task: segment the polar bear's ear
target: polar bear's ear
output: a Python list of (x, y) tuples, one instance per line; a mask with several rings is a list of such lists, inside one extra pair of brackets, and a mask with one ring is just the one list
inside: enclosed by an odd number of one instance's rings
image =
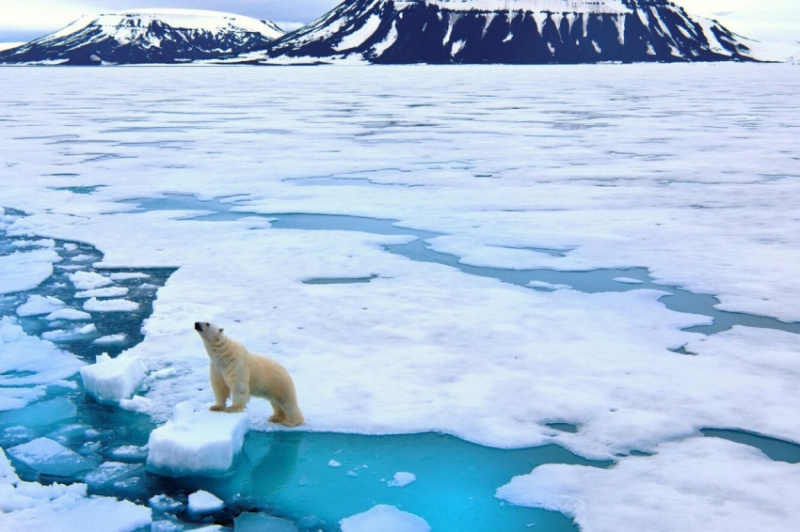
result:
[(224, 332), (224, 329), (222, 328), (220, 328), (219, 331), (220, 334)]

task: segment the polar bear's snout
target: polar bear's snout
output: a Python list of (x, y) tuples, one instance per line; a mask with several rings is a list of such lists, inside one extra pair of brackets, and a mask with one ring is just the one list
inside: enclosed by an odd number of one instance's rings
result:
[(194, 327), (195, 330), (199, 332), (202, 332), (203, 330), (203, 324), (199, 322), (195, 322)]

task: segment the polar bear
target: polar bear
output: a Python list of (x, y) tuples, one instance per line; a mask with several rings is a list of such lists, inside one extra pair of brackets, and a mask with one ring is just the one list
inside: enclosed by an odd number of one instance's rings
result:
[[(194, 327), (201, 337), (210, 359), (210, 379), (216, 402), (209, 409), (213, 411), (239, 412), (243, 411), (251, 395), (264, 398), (270, 401), (274, 411), (269, 421), (293, 427), (301, 424), (304, 420), (302, 413), (297, 404), (295, 386), (289, 374), (282, 365), (265, 357), (251, 353), (241, 344), (227, 337), (222, 329), (213, 324), (205, 322), (195, 322)], [(226, 400), (232, 395), (232, 405), (226, 408)]]

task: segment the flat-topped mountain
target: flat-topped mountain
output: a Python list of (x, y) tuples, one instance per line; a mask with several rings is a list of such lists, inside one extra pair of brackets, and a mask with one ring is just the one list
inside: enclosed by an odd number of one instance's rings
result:
[(690, 17), (683, 8), (665, 0), (347, 0), (319, 19), (270, 45), (267, 52), (250, 54), (246, 58), (252, 61), (285, 63), (300, 62), (334, 62), (344, 60), (360, 60), (376, 63), (529, 63), (667, 62), (752, 60), (747, 47), (730, 32), (715, 21)]
[(238, 15), (211, 11), (172, 9), (115, 12), (82, 17), (61, 30), (12, 49), (0, 52), (0, 63), (68, 64), (73, 65), (165, 63), (180, 63), (219, 58), (261, 48), (285, 34), (275, 23)]

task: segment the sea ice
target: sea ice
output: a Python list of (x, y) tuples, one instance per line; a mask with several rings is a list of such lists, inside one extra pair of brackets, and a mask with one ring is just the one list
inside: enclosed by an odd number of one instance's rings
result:
[(51, 296), (31, 295), (24, 304), (18, 307), (16, 311), (17, 315), (24, 317), (47, 314), (57, 311), (65, 306), (65, 303), (59, 299)]
[(405, 472), (398, 472), (394, 475), (393, 479), (387, 482), (387, 486), (392, 487), (404, 487), (409, 484), (415, 481), (416, 477), (413, 473)]
[(8, 449), (9, 455), (20, 462), (42, 474), (59, 477), (72, 477), (81, 472), (96, 468), (96, 463), (83, 457), (51, 439), (42, 437)]
[(631, 284), (641, 284), (645, 281), (643, 281), (639, 279), (627, 277), (617, 277), (612, 280), (620, 283)]
[(149, 439), (147, 464), (158, 472), (175, 476), (188, 475), (215, 475), (223, 473), (230, 469), (236, 456), (241, 450), (245, 435), (249, 427), (249, 417), (244, 413), (211, 412), (205, 409), (194, 413), (192, 403), (182, 403), (176, 406), (174, 419), (152, 431)]
[(86, 301), (83, 306), (84, 310), (92, 312), (129, 312), (138, 310), (139, 306), (138, 303), (124, 299), (97, 300), (97, 298), (93, 297)]
[(119, 334), (103, 336), (96, 339), (91, 342), (96, 345), (110, 345), (126, 343), (127, 335), (123, 333)]
[(431, 528), (424, 519), (410, 513), (402, 511), (392, 506), (380, 504), (375, 506), (366, 512), (343, 519), (340, 522), (342, 532), (429, 532)]
[(128, 501), (119, 501), (113, 498), (87, 496), (87, 484), (76, 483), (68, 486), (55, 483), (47, 486), (34, 482), (26, 482), (19, 480), (2, 449), (0, 449), (0, 530), (16, 531), (21, 530), (45, 530), (55, 532), (73, 532), (87, 529), (87, 524), (91, 523), (91, 532), (133, 532), (149, 525), (152, 519), (150, 510)]
[(129, 290), (125, 287), (114, 286), (110, 287), (100, 288), (76, 292), (75, 298), (82, 299), (97, 297), (118, 297), (127, 295)]
[(192, 493), (188, 497), (188, 510), (190, 513), (198, 516), (213, 513), (224, 508), (224, 501), (223, 501), (211, 493), (203, 490)]
[(50, 313), (44, 318), (49, 321), (59, 320), (78, 321), (91, 320), (91, 314), (76, 309), (68, 308), (63, 308)]
[[(701, 323), (704, 318), (666, 311), (656, 292), (583, 294), (574, 290), (534, 291), (384, 252), (400, 238), (351, 232), (281, 229), (266, 218), (275, 213), (300, 212), (397, 219), (399, 225), (447, 234), (424, 244), (455, 255), (454, 260), (492, 267), (586, 271), (601, 268), (647, 268), (656, 282), (718, 296), (720, 308), (800, 321), (797, 139), (799, 78), (795, 67), (780, 65), (657, 65), (535, 67), (473, 66), (450, 69), (422, 66), (362, 70), (343, 67), (327, 72), (324, 91), (312, 88), (320, 72), (207, 69), (159, 69), (159, 76), (142, 76), (142, 71), (1, 69), (2, 109), (19, 127), (0, 128), (0, 156), (18, 178), (3, 184), (3, 204), (33, 214), (3, 218), (19, 234), (89, 242), (103, 250), (103, 266), (111, 268), (180, 267), (160, 294), (143, 328), (146, 339), (131, 350), (153, 369), (176, 368), (172, 378), (157, 379), (137, 407), (164, 422), (176, 401), (211, 401), (206, 358), (189, 324), (198, 319), (218, 320), (249, 348), (281, 360), (293, 375), (309, 429), (373, 434), (438, 430), (499, 448), (556, 442), (588, 456), (606, 458), (635, 449), (657, 451), (661, 442), (689, 437), (704, 427), (733, 427), (798, 441), (797, 334), (735, 329), (709, 338), (679, 329)], [(187, 210), (134, 212), (119, 200), (179, 191), (204, 199), (240, 195), (227, 221), (187, 220)], [(361, 177), (393, 187), (298, 187), (287, 179), (328, 176)], [(82, 158), (51, 138), (60, 134), (107, 141), (103, 154)], [(611, 493), (649, 487), (647, 477), (617, 477), (618, 468), (597, 472)], [(176, 121), (175, 110), (188, 104), (151, 96), (178, 85), (203, 128)], [(68, 165), (84, 181), (109, 185), (85, 196), (52, 189), (76, 180), (60, 175)], [(216, 113), (229, 86), (241, 91), (241, 116)], [(360, 285), (303, 285), (302, 279), (368, 277), (375, 272), (380, 277)], [(664, 512), (705, 520), (708, 508), (665, 501)], [(265, 427), (270, 404), (257, 398), (247, 407), (257, 429)], [(753, 485), (753, 500), (771, 500), (781, 477)], [(547, 424), (557, 419), (581, 427), (577, 432), (556, 434)], [(188, 138), (181, 151), (152, 148), (154, 144)], [(731, 468), (750, 463), (744, 455), (730, 455)], [(797, 520), (791, 512), (777, 529), (791, 530)], [(571, 249), (560, 257), (531, 249)], [(237, 221), (237, 210), (266, 216)], [(714, 489), (716, 480), (700, 473), (697, 480)], [(697, 357), (669, 352), (684, 346)], [(258, 92), (268, 89), (271, 97), (262, 105)], [(297, 86), (310, 87), (298, 104)], [(144, 128), (130, 128), (131, 120), (146, 120)], [(76, 92), (65, 98), (61, 86)]]
[(31, 251), (21, 252), (0, 256), (0, 295), (31, 290), (38, 286), (53, 274), (53, 264), (61, 259), (53, 249), (38, 249)]
[(77, 290), (88, 290), (95, 289), (110, 285), (114, 282), (107, 277), (94, 272), (79, 271), (68, 276)]
[[(58, 348), (52, 343), (26, 334), (15, 318), (7, 316), (0, 318), (0, 386), (23, 386), (49, 384), (66, 379), (75, 374), (84, 363), (75, 356)], [(3, 399), (4, 393), (0, 393), (0, 411), (9, 409), (11, 406)], [(14, 393), (13, 395), (20, 399), (28, 393)], [(23, 401), (23, 405), (16, 401), (14, 408), (18, 408), (30, 401)], [(8, 392), (11, 388), (2, 388), (3, 392)], [(31, 389), (34, 398), (38, 395)]]
[(130, 399), (140, 386), (146, 377), (147, 369), (144, 363), (137, 356), (122, 355), (112, 360), (107, 353), (97, 356), (95, 364), (82, 367), (80, 371), (86, 393), (90, 395), (100, 403), (117, 403), (121, 400)]
[(508, 484), (497, 490), (497, 497), (518, 505), (540, 507), (564, 513), (574, 518), (582, 530), (600, 532), (627, 530), (702, 532), (713, 530), (732, 532), (747, 532), (755, 530), (788, 530), (793, 527), (787, 524), (800, 522), (800, 492), (795, 488), (800, 482), (800, 465), (773, 461), (754, 448), (715, 438), (693, 438), (688, 440), (661, 444), (654, 456), (621, 458), (617, 465), (608, 470), (576, 465), (549, 464), (537, 467), (531, 474), (516, 477)]

